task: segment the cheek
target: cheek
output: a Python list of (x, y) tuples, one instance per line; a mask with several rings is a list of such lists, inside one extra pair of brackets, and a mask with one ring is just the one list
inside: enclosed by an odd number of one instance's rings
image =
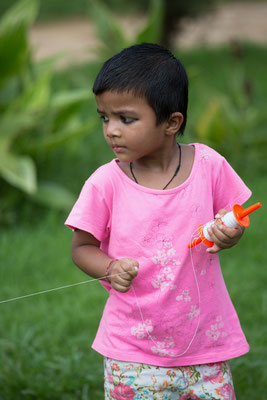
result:
[(129, 132), (130, 132), (132, 136), (136, 137), (136, 139), (143, 139), (144, 141), (149, 140), (150, 136), (151, 138), (151, 133), (153, 132), (153, 128), (150, 125), (140, 121), (139, 123), (139, 121), (130, 127)]
[(107, 126), (104, 124), (102, 124), (102, 131), (105, 138), (106, 139), (108, 139), (107, 132)]

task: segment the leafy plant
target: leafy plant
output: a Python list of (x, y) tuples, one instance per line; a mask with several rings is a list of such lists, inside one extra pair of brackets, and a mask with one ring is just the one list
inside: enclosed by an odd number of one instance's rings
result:
[(201, 114), (195, 125), (194, 133), (197, 138), (215, 148), (234, 162), (237, 168), (249, 173), (253, 164), (253, 170), (262, 170), (266, 168), (267, 148), (267, 141), (265, 128), (267, 121), (267, 114), (264, 101), (254, 93), (253, 85), (253, 81), (247, 78), (241, 66), (235, 72), (234, 70), (229, 78), (228, 85), (224, 93), (211, 91), (209, 99), (201, 110)]
[(89, 13), (94, 21), (99, 38), (101, 42), (101, 46), (98, 50), (101, 58), (107, 58), (122, 50), (122, 49), (131, 45), (143, 42), (159, 42), (162, 35), (164, 2), (161, 0), (150, 0), (150, 10), (147, 22), (145, 26), (136, 36), (133, 40), (127, 39), (124, 33), (106, 5), (100, 1), (88, 0), (89, 8)]
[[(2, 199), (10, 197), (10, 191), (22, 191), (36, 201), (58, 209), (69, 209), (75, 198), (67, 189), (52, 181), (43, 182), (38, 179), (38, 166), (50, 151), (72, 139), (88, 133), (93, 129), (95, 122), (87, 118), (81, 116), (80, 110), (83, 104), (91, 98), (91, 91), (79, 89), (70, 91), (58, 92), (52, 91), (53, 65), (53, 60), (47, 60), (41, 63), (32, 63), (31, 50), (28, 38), (28, 31), (37, 14), (38, 6), (37, 0), (21, 0), (4, 15), (0, 22), (0, 129), (0, 179), (6, 182), (9, 186), (1, 184), (0, 194)], [(3, 215), (7, 202), (3, 201), (1, 210)]]

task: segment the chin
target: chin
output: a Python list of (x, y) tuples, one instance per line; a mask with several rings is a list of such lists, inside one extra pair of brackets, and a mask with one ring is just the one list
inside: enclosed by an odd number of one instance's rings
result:
[(131, 160), (126, 159), (122, 159), (122, 158), (117, 156), (117, 159), (122, 163), (127, 164), (131, 162)]

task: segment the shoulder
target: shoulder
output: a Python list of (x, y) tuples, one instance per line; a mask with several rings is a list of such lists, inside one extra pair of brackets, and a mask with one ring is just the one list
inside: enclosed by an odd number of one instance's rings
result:
[(104, 199), (109, 198), (112, 194), (115, 185), (117, 180), (115, 179), (116, 171), (116, 167), (115, 160), (110, 161), (110, 162), (103, 165), (96, 169), (88, 178), (84, 183), (81, 192), (82, 195), (87, 196), (92, 195), (100, 197)]
[(203, 172), (205, 179), (209, 178), (214, 186), (217, 182), (221, 180), (222, 175), (225, 175), (226, 170), (233, 171), (232, 167), (227, 161), (224, 156), (223, 156), (215, 150), (207, 145), (204, 144), (194, 143), (196, 156), (196, 161), (198, 166)]
[(200, 161), (209, 161), (217, 163), (221, 163), (224, 159), (224, 157), (219, 153), (212, 148), (207, 145), (198, 143), (195, 143), (193, 144), (197, 153)]
[(103, 187), (103, 185), (111, 180), (115, 174), (116, 166), (115, 164), (116, 162), (114, 158), (113, 160), (101, 166), (94, 171), (87, 180), (86, 182), (87, 182), (96, 186), (98, 186)]

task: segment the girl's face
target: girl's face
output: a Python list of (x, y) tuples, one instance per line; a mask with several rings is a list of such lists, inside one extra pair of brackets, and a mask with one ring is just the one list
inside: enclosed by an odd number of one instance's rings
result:
[(139, 97), (135, 96), (130, 92), (119, 93), (111, 91), (107, 91), (99, 95), (96, 95), (97, 110), (103, 122), (103, 128), (104, 136), (107, 142), (121, 162), (131, 162), (136, 160), (158, 156), (164, 147), (167, 138), (166, 131), (167, 121), (156, 126), (156, 116), (154, 111), (149, 105), (144, 97)]

